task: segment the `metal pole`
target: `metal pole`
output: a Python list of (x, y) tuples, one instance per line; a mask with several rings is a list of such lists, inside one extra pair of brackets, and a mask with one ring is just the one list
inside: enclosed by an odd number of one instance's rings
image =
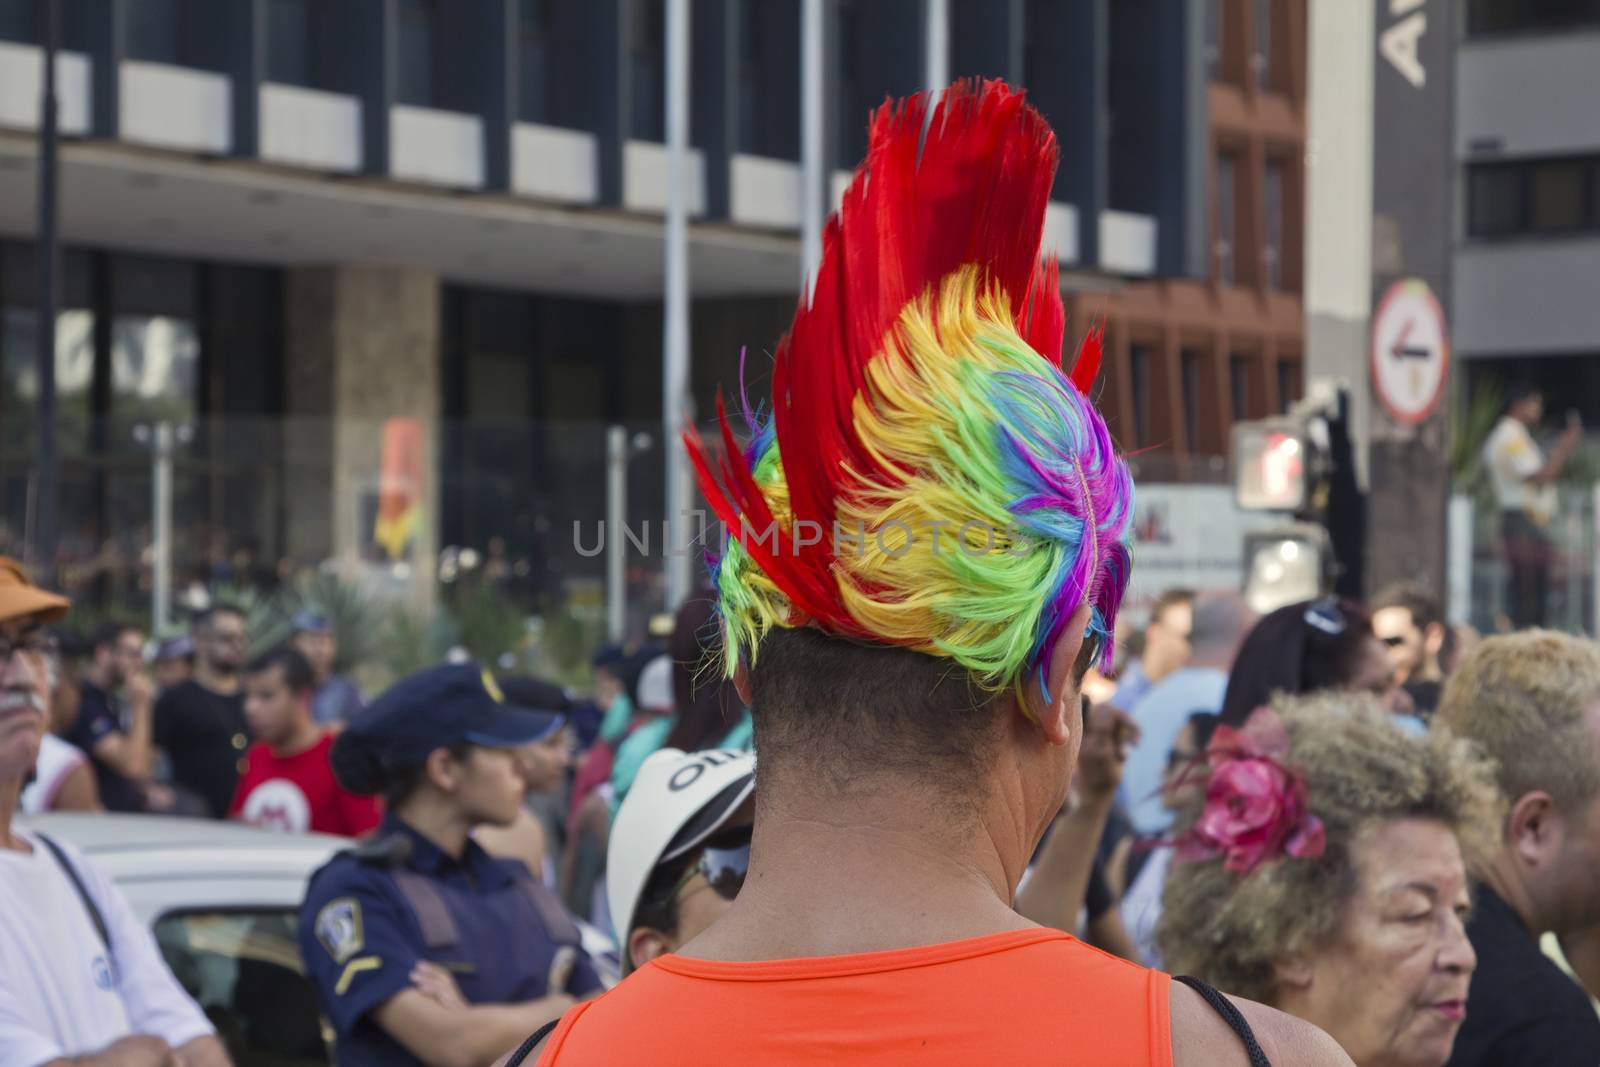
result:
[(801, 215), (802, 225), (801, 270), (802, 298), (808, 298), (821, 253), (821, 241), (825, 211), (825, 166), (823, 144), (823, 0), (801, 0)]
[(666, 464), (666, 510), (664, 562), (666, 570), (666, 611), (673, 612), (688, 595), (687, 511), (689, 504), (686, 457), (677, 439), (686, 421), (693, 418), (689, 393), (689, 326), (687, 237), (689, 25), (689, 0), (667, 0), (666, 55), (666, 119), (668, 150), (668, 186), (665, 251), (665, 318), (663, 368), (663, 424)]
[(948, 69), (948, 20), (946, 0), (925, 0), (925, 86), (931, 94), (937, 95), (945, 88), (949, 80)]
[(164, 633), (170, 618), (171, 587), (172, 475), (172, 459), (174, 448), (174, 427), (170, 422), (160, 421), (154, 428), (153, 440), (152, 487), (153, 538), (152, 555), (152, 592), (153, 604), (152, 633)]
[(607, 432), (607, 504), (604, 534), (606, 550), (606, 600), (608, 640), (616, 644), (625, 638), (625, 571), (626, 541), (624, 530), (627, 519), (626, 475), (629, 458), (629, 443), (627, 430), (621, 426), (613, 426)]
[(56, 587), (58, 476), (55, 363), (58, 264), (57, 229), (57, 170), (58, 106), (55, 71), (60, 38), (60, 10), (58, 0), (43, 0), (45, 59), (41, 103), (38, 209), (38, 328), (37, 371), (39, 380), (37, 477), (38, 483), (35, 551), (38, 578), (45, 586)]

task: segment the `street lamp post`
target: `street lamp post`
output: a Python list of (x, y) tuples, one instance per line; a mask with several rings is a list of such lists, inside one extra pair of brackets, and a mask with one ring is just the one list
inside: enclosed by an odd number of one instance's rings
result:
[(57, 586), (56, 557), (58, 494), (58, 465), (56, 431), (55, 343), (58, 269), (57, 222), (57, 174), (58, 102), (56, 88), (56, 62), (60, 39), (60, 0), (42, 0), (40, 7), (43, 17), (44, 69), (41, 96), (40, 144), (38, 184), (38, 345), (36, 354), (39, 385), (35, 523), (33, 547), (40, 581), (51, 587)]

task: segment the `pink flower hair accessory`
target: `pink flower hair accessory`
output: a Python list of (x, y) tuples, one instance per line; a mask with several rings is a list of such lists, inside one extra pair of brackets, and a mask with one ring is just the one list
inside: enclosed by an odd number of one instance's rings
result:
[(1211, 767), (1202, 814), (1190, 830), (1176, 841), (1178, 860), (1188, 862), (1223, 857), (1225, 870), (1245, 875), (1263, 862), (1284, 854), (1298, 859), (1322, 856), (1326, 844), (1323, 823), (1309, 811), (1304, 773), (1287, 764), (1290, 748), (1288, 733), (1278, 715), (1268, 707), (1257, 708), (1239, 731), (1227, 726), (1218, 727), (1207, 748), (1205, 760)]

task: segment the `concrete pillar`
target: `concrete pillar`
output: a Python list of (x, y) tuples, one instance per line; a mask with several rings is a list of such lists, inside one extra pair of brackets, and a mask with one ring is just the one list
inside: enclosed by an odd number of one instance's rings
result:
[[(333, 559), (343, 575), (389, 580), (420, 609), (433, 604), (438, 522), (440, 425), (440, 287), (436, 274), (419, 269), (339, 265), (296, 268), (287, 271), (284, 302), (287, 427), (285, 453), (288, 498), (287, 545), (291, 555), (302, 563)], [(421, 432), (421, 480), (416, 538), (406, 562), (410, 574), (399, 581), (373, 536), (379, 497), (385, 423), (396, 418), (414, 419)]]

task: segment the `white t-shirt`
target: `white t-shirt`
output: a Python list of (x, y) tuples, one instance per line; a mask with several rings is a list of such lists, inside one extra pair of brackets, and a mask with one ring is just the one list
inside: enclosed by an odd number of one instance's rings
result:
[(1121, 909), (1129, 935), (1141, 954), (1140, 962), (1149, 967), (1159, 969), (1163, 963), (1156, 939), (1156, 928), (1162, 913), (1163, 894), (1174, 851), (1172, 847), (1158, 846), (1143, 864), (1136, 878), (1128, 888), (1121, 902)]
[(58, 840), (102, 914), (112, 946), (108, 955), (83, 901), (53, 855), (31, 834), (16, 828), (13, 833), (32, 846), (32, 853), (0, 848), (0, 1044), (0, 1067), (35, 1067), (54, 1059), (96, 1052), (130, 1034), (156, 1035), (175, 1048), (215, 1030), (169, 971), (150, 932), (138, 920), (119, 890), (77, 850)]
[(1539, 524), (1547, 524), (1556, 512), (1557, 498), (1555, 486), (1538, 486), (1526, 480), (1543, 468), (1545, 460), (1542, 453), (1526, 426), (1518, 419), (1506, 414), (1497, 423), (1484, 445), (1484, 460), (1489, 472), (1492, 488), (1498, 507), (1503, 511), (1520, 511)]
[(81, 749), (48, 732), (42, 738), (35, 770), (35, 779), (22, 791), (20, 805), (23, 813), (35, 814), (51, 810), (56, 797), (66, 778), (74, 770), (88, 761)]

